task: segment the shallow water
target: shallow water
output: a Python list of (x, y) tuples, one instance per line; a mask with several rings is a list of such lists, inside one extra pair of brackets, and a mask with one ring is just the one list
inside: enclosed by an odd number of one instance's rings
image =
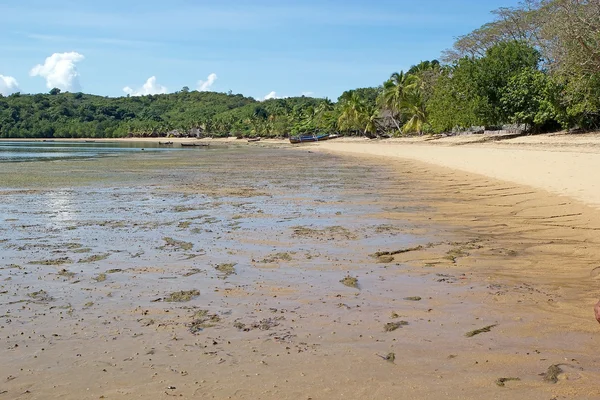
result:
[(47, 141), (30, 141), (0, 140), (0, 163), (13, 162), (21, 162), (44, 161), (79, 159), (85, 159), (121, 155), (141, 151), (158, 152), (171, 151), (175, 150), (180, 151), (186, 151), (197, 150), (200, 148), (186, 148), (179, 145), (161, 145), (157, 142), (131, 142), (117, 141), (113, 142), (103, 141), (99, 142), (91, 141), (59, 141), (55, 142), (51, 140)]

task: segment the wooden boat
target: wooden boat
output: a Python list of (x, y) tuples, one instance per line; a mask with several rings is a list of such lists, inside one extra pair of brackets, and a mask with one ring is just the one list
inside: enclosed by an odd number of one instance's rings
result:
[(258, 138), (251, 138), (247, 139), (247, 142), (257, 142), (261, 140), (261, 137), (256, 137)]
[(290, 143), (294, 144), (308, 142), (313, 142), (327, 140), (330, 138), (330, 137), (329, 133), (325, 135), (304, 135), (292, 137), (289, 138), (290, 142)]
[(158, 144), (161, 145), (173, 145), (173, 142), (172, 141), (162, 142), (159, 141)]
[(205, 147), (210, 145), (207, 143), (181, 143), (181, 146), (184, 147)]

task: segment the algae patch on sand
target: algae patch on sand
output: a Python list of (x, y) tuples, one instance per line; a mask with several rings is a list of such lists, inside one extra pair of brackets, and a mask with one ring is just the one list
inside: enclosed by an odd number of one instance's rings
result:
[(346, 240), (357, 240), (357, 235), (352, 232), (348, 229), (341, 226), (336, 226), (326, 227), (322, 229), (316, 229), (303, 226), (297, 226), (292, 228), (293, 232), (292, 237), (302, 237), (313, 238), (323, 240), (333, 240), (337, 239)]
[(60, 257), (62, 258), (52, 259), (34, 261), (30, 262), (30, 264), (43, 265), (48, 265), (46, 266), (55, 265), (60, 265), (73, 262), (67, 257)]
[(63, 269), (58, 272), (57, 275), (65, 277), (71, 279), (69, 278), (73, 278), (75, 275), (75, 273), (63, 268)]
[(358, 279), (349, 275), (339, 281), (343, 284), (343, 285), (354, 288), (359, 289), (358, 283)]
[(161, 247), (160, 248), (160, 249), (164, 249), (168, 248), (177, 249), (188, 251), (192, 249), (193, 248), (193, 244), (189, 242), (182, 241), (176, 240), (170, 237), (164, 237), (163, 240), (165, 241), (165, 245)]
[(222, 320), (221, 319), (218, 314), (208, 315), (208, 310), (201, 310), (194, 314), (195, 319), (188, 325), (188, 330), (193, 334), (200, 332), (205, 329), (213, 327)]
[(284, 252), (281, 252), (270, 255), (261, 261), (263, 263), (273, 263), (281, 261), (291, 261), (292, 257), (290, 253)]
[(490, 330), (498, 325), (496, 324), (492, 325), (490, 325), (482, 328), (467, 332), (465, 335), (467, 337), (472, 337), (482, 333), (486, 333), (492, 331)]
[(546, 382), (553, 383), (557, 383), (558, 381), (558, 376), (564, 371), (560, 368), (559, 364), (554, 364), (549, 367), (545, 373), (539, 374), (543, 376), (543, 380)]
[(384, 331), (386, 332), (390, 332), (394, 331), (403, 326), (405, 326), (409, 324), (407, 321), (398, 321), (396, 322), (390, 322), (384, 325)]
[(507, 377), (505, 378), (500, 378), (495, 381), (496, 385), (500, 387), (505, 387), (505, 382), (512, 381), (520, 381), (520, 378), (516, 377)]
[(101, 261), (109, 257), (111, 255), (107, 253), (103, 254), (98, 254), (87, 257), (79, 260), (78, 263), (89, 263), (94, 262)]
[(390, 263), (394, 261), (394, 257), (390, 255), (383, 255), (378, 257), (377, 258), (377, 263)]
[(399, 254), (401, 254), (409, 252), (422, 250), (424, 248), (421, 244), (419, 246), (391, 251), (383, 251), (377, 252), (371, 255), (375, 258), (378, 258), (384, 256), (391, 256)]
[(36, 301), (44, 302), (48, 302), (54, 300), (47, 292), (43, 290), (39, 290), (39, 291), (28, 293), (27, 296)]
[(179, 291), (171, 293), (171, 294), (163, 300), (166, 302), (187, 302), (200, 295), (200, 292), (197, 290), (191, 290), (187, 291)]
[(223, 264), (219, 264), (214, 268), (218, 271), (226, 276), (228, 276), (236, 273), (235, 268), (236, 263), (221, 263)]

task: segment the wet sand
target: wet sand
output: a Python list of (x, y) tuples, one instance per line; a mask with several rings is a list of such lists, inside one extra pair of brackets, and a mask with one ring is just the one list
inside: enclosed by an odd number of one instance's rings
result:
[[(1, 192), (0, 327), (0, 399), (242, 398), (281, 399), (483, 398), (502, 399), (598, 398), (598, 327), (592, 312), (598, 275), (600, 221), (596, 210), (578, 202), (525, 187), (410, 160), (319, 154), (309, 148), (293, 151), (258, 147), (231, 149), (198, 158), (192, 153), (47, 163), (28, 163), (3, 169), (4, 177), (19, 173)], [(552, 364), (561, 368), (555, 383), (541, 376)], [(347, 276), (357, 278), (358, 289), (340, 283)], [(485, 327), (490, 329), (468, 338), (466, 333)]]

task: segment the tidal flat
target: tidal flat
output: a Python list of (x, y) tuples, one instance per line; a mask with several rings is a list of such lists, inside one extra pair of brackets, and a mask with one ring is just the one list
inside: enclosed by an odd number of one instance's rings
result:
[[(95, 399), (168, 398), (355, 399), (410, 398), (511, 398), (545, 399), (577, 392), (584, 398), (593, 391), (599, 368), (590, 350), (598, 343), (574, 309), (576, 281), (558, 287), (536, 273), (534, 263), (569, 257), (542, 247), (554, 233), (545, 219), (506, 221), (510, 211), (499, 204), (507, 193), (523, 197), (523, 191), (491, 182), (483, 186), (474, 178), (460, 183), (442, 179), (424, 164), (344, 157), (286, 148), (225, 146), (208, 150), (131, 154), (86, 159), (2, 164), (0, 200), (0, 399)], [(562, 368), (551, 384), (539, 375), (558, 363)], [(559, 308), (565, 320), (547, 317)], [(562, 326), (575, 323), (580, 326), (565, 332)], [(589, 244), (589, 237), (576, 238)]]

